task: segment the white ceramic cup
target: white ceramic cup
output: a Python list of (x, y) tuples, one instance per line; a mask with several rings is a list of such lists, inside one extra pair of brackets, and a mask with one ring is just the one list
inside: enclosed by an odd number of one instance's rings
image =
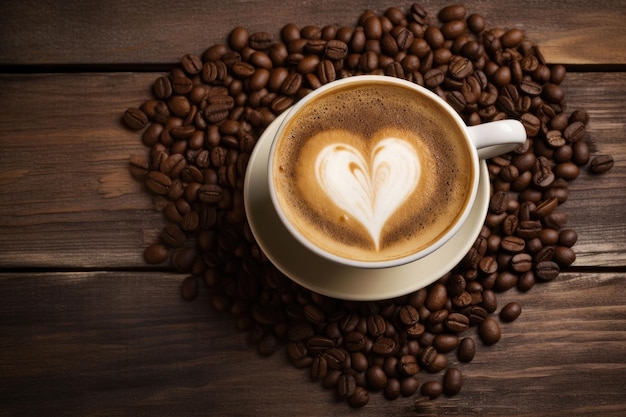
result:
[[(274, 211), (284, 226), (295, 239), (312, 254), (346, 267), (367, 269), (374, 268), (391, 268), (410, 263), (428, 256), (438, 249), (456, 235), (466, 221), (473, 206), (478, 187), (480, 168), (480, 160), (496, 156), (516, 149), (526, 141), (526, 133), (522, 124), (515, 120), (506, 120), (482, 124), (468, 128), (456, 111), (441, 98), (432, 92), (416, 84), (397, 78), (384, 76), (362, 75), (339, 80), (325, 85), (312, 92), (286, 111), (284, 118), (277, 130), (270, 149), (267, 170), (268, 188)], [(462, 212), (444, 234), (426, 247), (399, 258), (379, 261), (355, 260), (332, 253), (309, 241), (291, 222), (280, 204), (274, 182), (274, 165), (273, 161), (278, 140), (281, 136), (284, 128), (301, 109), (314, 103), (315, 97), (349, 85), (363, 85), (373, 83), (405, 88), (427, 100), (434, 103), (449, 116), (441, 119), (454, 121), (462, 133), (471, 157), (472, 180), (468, 196)], [(284, 256), (290, 256), (287, 251)]]

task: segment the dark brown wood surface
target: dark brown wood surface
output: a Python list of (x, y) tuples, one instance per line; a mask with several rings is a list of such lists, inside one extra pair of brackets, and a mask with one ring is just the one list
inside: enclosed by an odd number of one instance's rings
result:
[[(285, 23), (354, 25), (363, 9), (383, 12), (388, 6), (408, 7), (411, 3), (372, 1), (219, 2), (211, 1), (68, 2), (59, 0), (44, 3), (35, 1), (0, 2), (0, 416), (159, 416), (232, 415), (305, 416), (338, 415), (387, 416), (410, 415), (621, 416), (626, 414), (626, 103), (626, 6), (622, 1), (596, 2), (560, 1), (477, 1), (467, 5), (469, 11), (486, 15), (489, 27), (519, 27), (538, 45), (550, 63), (566, 63), (570, 71), (563, 85), (569, 109), (587, 109), (591, 116), (588, 132), (595, 154), (613, 154), (616, 166), (606, 175), (596, 176), (585, 171), (572, 183), (568, 201), (562, 206), (579, 236), (576, 262), (554, 282), (538, 285), (524, 295), (513, 290), (499, 296), (499, 303), (520, 300), (525, 310), (516, 322), (504, 325), (502, 341), (492, 347), (481, 347), (474, 362), (461, 366), (465, 379), (463, 391), (453, 398), (442, 397), (417, 413), (413, 397), (389, 401), (374, 393), (368, 406), (357, 411), (335, 401), (331, 393), (310, 381), (307, 372), (290, 366), (282, 349), (269, 358), (261, 358), (229, 314), (213, 312), (204, 288), (195, 302), (184, 302), (179, 295), (182, 276), (167, 268), (146, 266), (141, 255), (144, 247), (155, 240), (164, 223), (149, 194), (127, 172), (129, 154), (146, 152), (137, 135), (122, 128), (119, 117), (128, 106), (137, 106), (150, 95), (150, 83), (187, 52), (200, 53), (214, 42), (222, 42), (230, 29), (238, 25), (276, 33)], [(421, 3), (433, 14), (447, 3), (426, 1)], [(438, 377), (420, 373), (421, 381)]]

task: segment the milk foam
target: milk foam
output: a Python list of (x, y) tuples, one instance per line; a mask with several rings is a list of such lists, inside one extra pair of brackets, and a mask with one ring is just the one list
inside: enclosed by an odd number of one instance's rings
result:
[(377, 252), (380, 247), (380, 235), (385, 223), (406, 200), (416, 187), (419, 181), (421, 169), (419, 158), (413, 146), (402, 139), (393, 137), (383, 139), (377, 143), (368, 159), (356, 148), (345, 143), (331, 144), (322, 149), (316, 159), (315, 172), (318, 183), (334, 203), (350, 214), (366, 228), (374, 243)]
[[(469, 151), (458, 126), (438, 107), (403, 88), (377, 85), (347, 87), (319, 97), (309, 106), (304, 108), (286, 125), (277, 145), (277, 152), (273, 161), (274, 183), (279, 203), (292, 226), (317, 246), (342, 257), (366, 261), (387, 260), (402, 257), (428, 246), (446, 232), (465, 207), (473, 176)], [(403, 184), (408, 184), (405, 198), (383, 195), (392, 188), (376, 185), (379, 174), (381, 179), (402, 192)], [(401, 145), (391, 145), (392, 151), (373, 150), (387, 139), (401, 140), (410, 147), (410, 151)], [(380, 162), (401, 149), (404, 155), (418, 155), (417, 164), (403, 161), (401, 157), (393, 156), (388, 164)], [(352, 176), (351, 185), (331, 185), (334, 178), (343, 179)], [(332, 150), (335, 154), (318, 162), (319, 156)], [(386, 174), (393, 177), (383, 180)]]

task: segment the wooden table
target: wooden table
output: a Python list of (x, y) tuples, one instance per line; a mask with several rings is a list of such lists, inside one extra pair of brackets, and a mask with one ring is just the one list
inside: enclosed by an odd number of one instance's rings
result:
[[(413, 396), (389, 402), (376, 393), (365, 408), (354, 411), (289, 364), (283, 349), (269, 358), (261, 358), (231, 316), (212, 311), (204, 288), (194, 303), (183, 302), (179, 293), (183, 276), (166, 267), (150, 267), (143, 262), (142, 249), (155, 240), (165, 222), (147, 193), (127, 172), (129, 154), (146, 152), (138, 136), (120, 125), (122, 111), (149, 98), (151, 83), (190, 52), (199, 54), (239, 25), (276, 34), (285, 23), (353, 26), (361, 12), (368, 8), (381, 12), (392, 5), (407, 9), (411, 3), (374, 1), (315, 2), (125, 1), (25, 1), (0, 3), (0, 415), (21, 416), (261, 415), (282, 416), (354, 415), (371, 416), (416, 415)], [(501, 304), (518, 299), (525, 307), (521, 318), (503, 327), (503, 339), (493, 347), (480, 347), (475, 361), (461, 366), (466, 382), (460, 395), (440, 398), (422, 413), (435, 415), (598, 416), (626, 416), (626, 139), (626, 4), (622, 1), (480, 1), (468, 5), (469, 11), (486, 15), (488, 27), (523, 28), (528, 38), (539, 44), (548, 62), (565, 64), (569, 70), (564, 86), (569, 109), (587, 109), (591, 117), (588, 133), (596, 154), (613, 154), (616, 166), (607, 175), (593, 176), (586, 171), (572, 183), (568, 201), (562, 206), (579, 237), (576, 262), (551, 283), (535, 286), (528, 294), (510, 290), (499, 297)], [(445, 3), (425, 0), (422, 4), (434, 15)]]

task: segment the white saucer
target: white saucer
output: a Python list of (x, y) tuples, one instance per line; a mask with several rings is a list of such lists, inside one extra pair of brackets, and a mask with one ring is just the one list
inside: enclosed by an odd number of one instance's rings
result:
[(273, 210), (267, 179), (267, 161), (272, 139), (285, 114), (283, 113), (262, 134), (249, 160), (244, 185), (244, 200), (248, 222), (257, 242), (268, 258), (280, 271), (297, 283), (308, 289), (321, 294), (339, 299), (364, 301), (387, 299), (407, 294), (431, 284), (452, 269), (465, 255), (472, 246), (482, 227), (487, 212), (489, 200), (489, 180), (486, 162), (480, 161), (480, 175), (477, 196), (468, 218), (457, 234), (440, 248), (426, 257), (410, 263), (392, 268), (376, 269), (359, 269), (340, 265), (320, 257), (309, 251), (289, 233)]

